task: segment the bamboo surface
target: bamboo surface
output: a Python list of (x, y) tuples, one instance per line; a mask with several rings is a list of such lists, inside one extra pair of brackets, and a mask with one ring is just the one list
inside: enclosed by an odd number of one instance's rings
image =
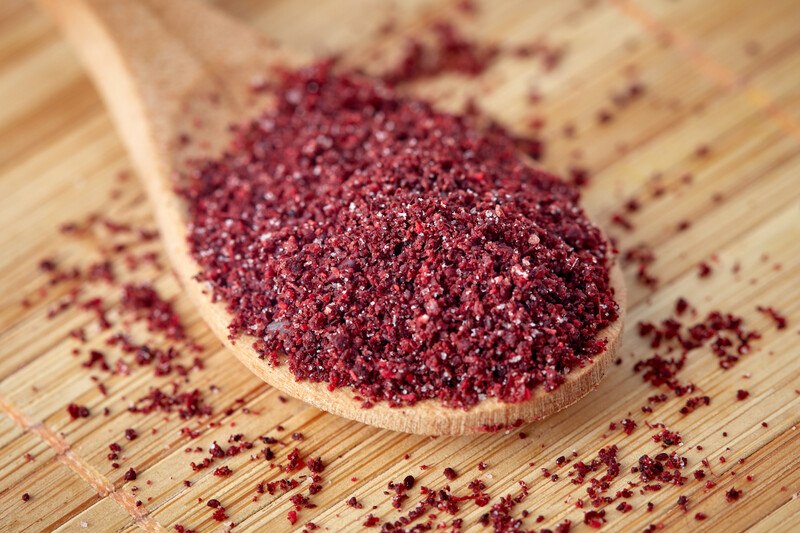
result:
[[(578, 530), (588, 530), (573, 502), (586, 496), (584, 487), (543, 478), (540, 467), (554, 468), (555, 457), (575, 452), (590, 460), (603, 445), (618, 444), (624, 474), (614, 486), (622, 489), (640, 455), (661, 451), (644, 422), (662, 422), (683, 434), (688, 484), (634, 497), (630, 514), (608, 509), (605, 531), (642, 530), (649, 524), (663, 524), (666, 530), (800, 530), (800, 348), (800, 76), (800, 4), (795, 0), (727, 1), (489, 2), (472, 18), (444, 2), (228, 1), (220, 7), (288, 45), (318, 54), (342, 53), (347, 63), (373, 65), (394, 54), (403, 39), (441, 17), (456, 20), (465, 32), (484, 40), (518, 44), (541, 36), (565, 49), (562, 63), (549, 72), (535, 59), (503, 59), (478, 79), (452, 78), (421, 84), (410, 89), (455, 109), (473, 95), (487, 112), (522, 133), (535, 115), (545, 118), (546, 168), (562, 173), (578, 163), (593, 175), (583, 197), (587, 209), (604, 225), (629, 196), (642, 202), (631, 232), (607, 225), (623, 250), (643, 241), (655, 249), (659, 288), (653, 292), (636, 281), (634, 268), (627, 267), (628, 309), (621, 365), (613, 367), (599, 389), (571, 408), (547, 420), (507, 432), (456, 438), (427, 438), (384, 431), (334, 417), (291, 399), (286, 402), (232, 358), (199, 320), (171, 273), (145, 269), (130, 276), (151, 282), (173, 300), (192, 337), (203, 345), (204, 370), (191, 376), (191, 385), (207, 391), (214, 384), (214, 415), (201, 423), (158, 414), (143, 416), (125, 411), (129, 401), (159, 382), (147, 368), (109, 379), (105, 398), (71, 351), (76, 345), (67, 332), (90, 322), (85, 314), (67, 312), (47, 320), (47, 310), (65, 294), (56, 289), (40, 300), (35, 296), (47, 277), (36, 268), (42, 257), (55, 257), (59, 263), (79, 262), (98, 248), (96, 240), (67, 240), (56, 228), (96, 212), (143, 227), (153, 227), (151, 211), (138, 181), (116, 179), (131, 166), (101, 101), (68, 45), (28, 1), (3, 0), (0, 11), (0, 250), (0, 529), (85, 531), (172, 530), (177, 523), (203, 531), (223, 528), (197, 498), (222, 500), (237, 532), (299, 530), (310, 521), (331, 531), (357, 531), (369, 511), (387, 521), (406, 513), (420, 497), (416, 490), (401, 512), (392, 509), (385, 485), (413, 473), (419, 485), (439, 487), (448, 482), (441, 473), (449, 465), (461, 474), (451, 485), (458, 494), (473, 478), (483, 478), (493, 499), (519, 492), (518, 480), (526, 481), (532, 494), (514, 510), (529, 510), (526, 528), (551, 527), (568, 517)], [(702, 312), (713, 308), (737, 313), (765, 335), (734, 369), (722, 371), (708, 351), (693, 353), (684, 374), (713, 399), (711, 405), (684, 417), (677, 412), (684, 400), (673, 398), (646, 414), (639, 409), (656, 390), (631, 368), (653, 352), (636, 333), (636, 322), (666, 319), (679, 295), (687, 297)], [(295, 431), (307, 436), (297, 447), (326, 461), (324, 489), (313, 498), (316, 508), (301, 510), (295, 529), (286, 520), (292, 493), (253, 499), (256, 484), (282, 475), (245, 454), (225, 460), (235, 473), (224, 479), (188, 467), (202, 455), (184, 453), (185, 447), (225, 441), (233, 433), (287, 437)], [(609, 98), (633, 75), (648, 88), (643, 97), (618, 110)], [(718, 486), (708, 492), (689, 473), (708, 457)], [(465, 503), (460, 514), (466, 530), (478, 529), (477, 518), (489, 509)], [(779, 331), (755, 306), (771, 305), (788, 317), (788, 328)], [(124, 444), (123, 468), (113, 469), (106, 457), (112, 440)], [(65, 409), (71, 401), (89, 406), (94, 416), (72, 422)], [(640, 425), (629, 437), (608, 425), (630, 416)], [(724, 492), (734, 486), (745, 493), (737, 503), (727, 503)], [(387, 35), (376, 30), (392, 15), (398, 30)], [(700, 280), (698, 262), (709, 261), (715, 273)], [(178, 434), (187, 425), (201, 430), (194, 442)], [(596, 118), (600, 109), (612, 109), (614, 119), (603, 125)], [(679, 495), (689, 496), (689, 513), (683, 513), (675, 504)], [(128, 443), (121, 433), (133, 426), (141, 437)], [(137, 481), (123, 481), (126, 468), (136, 467)], [(353, 495), (365, 505), (359, 511), (344, 502)], [(574, 124), (577, 134), (571, 138), (561, 134), (565, 124)], [(530, 102), (531, 86), (544, 95), (537, 105)], [(747, 401), (735, 401), (739, 388), (750, 391)], [(709, 515), (702, 524), (692, 518), (697, 511)], [(692, 222), (686, 231), (676, 230), (681, 221)], [(708, 146), (707, 157), (696, 155), (700, 146)], [(437, 523), (454, 518), (440, 512)]]

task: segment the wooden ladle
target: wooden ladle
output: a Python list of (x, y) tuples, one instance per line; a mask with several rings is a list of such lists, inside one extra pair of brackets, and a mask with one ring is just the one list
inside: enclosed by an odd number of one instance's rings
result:
[[(600, 334), (608, 340), (607, 349), (585, 367), (571, 371), (563, 385), (552, 393), (537, 389), (528, 402), (509, 404), (490, 398), (467, 410), (450, 409), (433, 400), (423, 401), (411, 407), (393, 408), (381, 403), (363, 410), (350, 389), (338, 389), (330, 393), (325, 384), (296, 381), (286, 365), (274, 367), (260, 358), (246, 338), (233, 345), (228, 338), (229, 315), (222, 303), (212, 303), (209, 289), (194, 279), (200, 268), (190, 256), (186, 239), (187, 215), (183, 200), (175, 194), (175, 180), (191, 157), (220, 150), (229, 137), (228, 125), (244, 121), (266, 105), (251, 90), (253, 80), (264, 77), (274, 65), (295, 65), (308, 60), (299, 54), (281, 49), (245, 25), (236, 22), (204, 3), (182, 0), (38, 0), (72, 42), (98, 85), (153, 203), (165, 247), (182, 284), (209, 327), (252, 372), (272, 386), (328, 412), (379, 427), (411, 433), (439, 435), (478, 432), (490, 425), (496, 427), (544, 418), (577, 401), (599, 384), (616, 352), (622, 331), (625, 293), (620, 270), (614, 265), (611, 276), (620, 308), (620, 318)], [(193, 141), (185, 142), (188, 133)]]

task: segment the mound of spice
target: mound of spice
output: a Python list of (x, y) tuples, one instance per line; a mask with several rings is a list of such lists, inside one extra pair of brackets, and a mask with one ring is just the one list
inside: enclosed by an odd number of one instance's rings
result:
[(196, 161), (181, 190), (190, 207), (189, 245), (201, 269), (199, 278), (212, 286), (215, 300), (224, 301), (232, 316), (231, 336), (252, 335), (256, 351), (275, 366), (285, 361), (297, 379), (328, 383), (330, 388), (351, 387), (367, 401), (404, 405), (435, 398), (451, 406), (468, 407), (489, 396), (511, 403), (527, 400), (535, 388), (556, 389), (570, 370), (583, 365), (606, 346), (601, 331), (618, 317), (609, 275), (609, 247), (600, 231), (583, 215), (576, 188), (529, 165), (505, 132), (480, 130), (464, 117), (437, 112), (427, 103), (401, 97), (384, 83), (349, 74), (334, 74), (329, 64), (320, 63), (297, 71), (283, 72), (275, 87), (276, 105), (253, 121), (236, 127), (228, 151), (219, 158)]

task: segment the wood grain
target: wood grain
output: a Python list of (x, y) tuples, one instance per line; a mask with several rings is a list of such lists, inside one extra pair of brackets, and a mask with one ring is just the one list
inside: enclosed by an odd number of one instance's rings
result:
[[(586, 495), (583, 487), (544, 479), (539, 468), (574, 450), (590, 459), (601, 446), (618, 443), (624, 472), (643, 454), (659, 450), (643, 421), (665, 423), (683, 434), (691, 469), (708, 456), (719, 487), (706, 493), (699, 483), (634, 498), (632, 513), (609, 512), (605, 530), (640, 530), (650, 523), (663, 523), (667, 531), (695, 529), (694, 512), (709, 514), (703, 526), (713, 530), (790, 530), (800, 527), (800, 440), (795, 429), (800, 413), (798, 347), (800, 256), (800, 145), (795, 131), (800, 114), (800, 26), (795, 20), (796, 2), (784, 0), (757, 5), (743, 0), (705, 2), (540, 2), (493, 2), (475, 19), (459, 15), (462, 26), (482, 38), (518, 43), (539, 35), (568, 46), (562, 66), (545, 73), (536, 62), (505, 60), (478, 80), (450, 79), (414, 87), (419, 94), (447, 95), (440, 105), (456, 107), (470, 94), (477, 94), (484, 109), (521, 131), (536, 113), (546, 118), (547, 167), (562, 173), (578, 161), (594, 175), (584, 200), (596, 219), (604, 223), (627, 196), (643, 200), (632, 232), (615, 231), (621, 248), (647, 241), (659, 255), (652, 269), (662, 282), (654, 293), (636, 283), (632, 269), (625, 272), (629, 289), (629, 324), (667, 317), (678, 295), (689, 297), (701, 311), (716, 308), (734, 311), (765, 332), (755, 352), (725, 373), (707, 353), (692, 357), (685, 372), (712, 398), (712, 406), (686, 417), (677, 414), (681, 399), (670, 400), (645, 416), (638, 408), (655, 391), (630, 369), (652, 352), (632, 327), (623, 340), (621, 366), (614, 366), (600, 388), (566, 412), (506, 434), (430, 439), (380, 430), (325, 414), (296, 401), (279, 402), (278, 393), (229, 360), (171, 275), (159, 274), (155, 285), (174, 300), (192, 335), (205, 345), (206, 371), (192, 379), (195, 387), (216, 385), (214, 427), (203, 424), (199, 446), (240, 431), (247, 435), (305, 433), (303, 447), (329, 462), (317, 509), (301, 511), (299, 525), (312, 521), (333, 531), (358, 529), (371, 505), (384, 520), (397, 516), (383, 493), (387, 483), (413, 472), (420, 484), (442, 487), (445, 465), (462, 473), (451, 485), (458, 492), (480, 475), (494, 497), (516, 493), (521, 478), (531, 486), (531, 496), (517, 508), (544, 515), (550, 528), (563, 518), (583, 519), (573, 501)], [(120, 185), (114, 177), (131, 166), (104, 107), (70, 49), (49, 22), (24, 1), (9, 0), (0, 5), (0, 99), (14, 104), (0, 107), (0, 295), (0, 449), (0, 522), (8, 530), (119, 530), (184, 525), (206, 531), (218, 526), (196, 498), (220, 498), (240, 530), (287, 531), (288, 495), (253, 501), (255, 483), (278, 477), (265, 465), (239, 456), (228, 461), (235, 474), (224, 480), (190, 471), (179, 419), (127, 414), (127, 400), (154, 382), (148, 371), (109, 380), (109, 396), (103, 398), (71, 352), (67, 331), (88, 321), (84, 316), (66, 313), (50, 321), (44, 317), (57, 292), (28, 309), (18, 305), (45, 281), (35, 266), (46, 255), (69, 264), (93, 252), (91, 243), (65, 241), (54, 228), (98, 210), (116, 218), (152, 228), (154, 219), (141, 187), (133, 180)], [(369, 63), (376, 50), (392, 50), (405, 34), (425, 27), (438, 16), (456, 17), (445, 3), (403, 2), (390, 9), (384, 2), (261, 2), (236, 0), (221, 7), (289, 46), (316, 54), (343, 51), (350, 63)], [(611, 124), (597, 124), (596, 111), (613, 105), (608, 95), (623, 87), (632, 64), (649, 90), (644, 98), (617, 112)], [(148, 436), (126, 444), (126, 463), (139, 471), (138, 482), (128, 482), (106, 461), (107, 446), (129, 426)], [(106, 493), (79, 476), (81, 469), (18, 418), (17, 414), (62, 438), (70, 453), (115, 488)], [(64, 408), (72, 400), (112, 414), (71, 423)], [(789, 328), (778, 331), (754, 306), (771, 304), (789, 317)], [(608, 430), (608, 423), (631, 415), (641, 426), (629, 437)], [(375, 31), (389, 13), (396, 14), (400, 36), (378, 36)], [(711, 278), (698, 280), (695, 265), (716, 253), (718, 262)], [(464, 506), (464, 524), (472, 529), (486, 508)], [(113, 497), (113, 493), (143, 501), (138, 516)], [(257, 415), (223, 414), (241, 398)], [(726, 503), (723, 492), (734, 485), (745, 493), (737, 504)], [(525, 97), (533, 84), (546, 95), (534, 108)], [(684, 514), (674, 506), (679, 493), (690, 497), (690, 513)], [(573, 140), (560, 134), (565, 123), (574, 123), (578, 134)], [(360, 512), (343, 503), (353, 494), (366, 505)], [(751, 391), (747, 402), (734, 401), (739, 387)], [(702, 143), (711, 147), (707, 158), (694, 155)], [(686, 232), (675, 229), (683, 219), (693, 222)], [(483, 474), (475, 469), (482, 459), (491, 465)], [(665, 187), (667, 194), (655, 196), (654, 184)], [(122, 190), (119, 199), (108, 201), (112, 189)], [(644, 511), (647, 500), (656, 504), (653, 514)], [(528, 517), (526, 527), (541, 527)], [(25, 463), (26, 451), (37, 458)]]

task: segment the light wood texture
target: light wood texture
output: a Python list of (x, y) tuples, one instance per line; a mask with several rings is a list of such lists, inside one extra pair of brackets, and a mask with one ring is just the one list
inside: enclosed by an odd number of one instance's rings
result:
[[(621, 273), (615, 268), (612, 281), (621, 310), (619, 319), (598, 335), (607, 341), (609, 347), (585, 366), (570, 373), (561, 387), (550, 393), (538, 388), (527, 402), (509, 404), (490, 398), (468, 410), (450, 409), (435, 401), (425, 401), (400, 409), (380, 403), (369, 409), (362, 409), (354, 391), (347, 389), (328, 390), (326, 383), (297, 382), (286, 364), (275, 368), (260, 358), (247, 337), (233, 343), (229, 338), (230, 317), (223, 302), (212, 303), (206, 286), (196, 281), (199, 269), (190, 256), (186, 236), (187, 221), (181, 200), (176, 194), (174, 177), (183, 171), (187, 158), (197, 152), (202, 143), (223, 149), (230, 134), (228, 126), (256, 113), (261, 102), (252, 95), (250, 80), (269, 75), (269, 65), (293, 64), (299, 61), (291, 51), (275, 49), (248, 28), (193, 0), (152, 1), (136, 0), (39, 0), (39, 5), (50, 14), (74, 44), (102, 93), (150, 196), (170, 260), (190, 297), (209, 326), (239, 360), (266, 383), (327, 412), (375, 426), (414, 434), (453, 435), (481, 432), (481, 428), (540, 420), (570, 405), (596, 388), (617, 352), (624, 320), (625, 290)], [(191, 134), (195, 141), (184, 149), (177, 140), (182, 133)], [(195, 121), (202, 119), (203, 127), (198, 136)]]
[[(187, 424), (176, 417), (136, 416), (124, 411), (128, 400), (155, 382), (148, 369), (109, 381), (109, 397), (101, 396), (78, 360), (71, 357), (67, 332), (87, 320), (69, 312), (47, 321), (46, 309), (62, 295), (55, 293), (28, 309), (18, 305), (45, 281), (35, 266), (41, 257), (55, 254), (67, 264), (92, 252), (89, 243), (65, 242), (54, 228), (97, 211), (144, 226), (154, 225), (150, 206), (136, 181), (116, 182), (115, 174), (131, 166), (105, 109), (73, 52), (49, 21), (24, 1), (7, 0), (0, 7), (0, 121), (0, 295), (0, 479), (0, 521), (6, 529), (92, 531), (171, 528), (176, 522), (205, 531), (219, 527), (197, 497), (221, 499), (239, 530), (288, 530), (289, 495), (252, 501), (256, 482), (281, 478), (279, 473), (242, 455), (228, 461), (235, 474), (225, 479), (190, 471), (185, 446), (226, 440), (230, 433), (287, 435), (299, 430), (308, 436), (300, 448), (320, 455), (329, 463), (316, 509), (301, 511), (299, 525), (312, 521), (333, 531), (357, 529), (373, 504), (382, 519), (397, 517), (383, 492), (388, 481), (413, 473), (421, 485), (443, 486), (442, 468), (450, 465), (462, 474), (451, 486), (462, 493), (470, 480), (481, 476), (495, 498), (518, 491), (517, 480), (525, 479), (533, 494), (517, 508), (531, 511), (526, 527), (550, 527), (566, 517), (580, 523), (582, 514), (572, 503), (586, 494), (584, 488), (544, 479), (539, 467), (553, 468), (555, 458), (576, 450), (581, 458), (592, 458), (601, 446), (617, 443), (626, 473), (642, 454), (659, 450), (644, 422), (662, 422), (683, 433), (690, 471), (708, 456), (718, 488), (705, 493), (701, 483), (633, 498), (631, 514), (608, 511), (606, 530), (640, 530), (650, 523), (663, 523), (667, 531), (696, 529), (695, 511), (710, 515), (703, 525), (712, 530), (791, 530), (800, 527), (800, 440), (795, 429), (800, 411), (798, 348), (800, 256), (800, 127), (800, 38), (796, 1), (660, 2), (493, 2), (475, 19), (453, 13), (446, 3), (400, 2), (390, 9), (385, 2), (361, 0), (344, 8), (340, 2), (227, 2), (220, 7), (294, 49), (316, 54), (342, 51), (349, 63), (373, 62), (375, 50), (395, 51), (403, 36), (445, 15), (482, 38), (522, 43), (541, 34), (568, 48), (561, 66), (545, 73), (535, 61), (505, 60), (478, 80), (448, 79), (414, 87), (420, 94), (441, 96), (440, 105), (457, 108), (466, 96), (492, 89), (479, 100), (488, 111), (521, 131), (537, 113), (546, 117), (547, 167), (562, 173), (573, 163), (576, 148), (594, 176), (584, 201), (597, 220), (605, 222), (625, 197), (637, 195), (643, 203), (634, 232), (614, 231), (622, 248), (648, 241), (659, 255), (652, 269), (662, 282), (654, 293), (640, 286), (627, 268), (629, 330), (619, 351), (622, 359), (596, 391), (565, 412), (506, 434), (428, 438), (377, 429), (323, 413), (298, 401), (278, 402), (278, 393), (231, 359), (196, 313), (190, 299), (169, 274), (157, 274), (156, 285), (175, 300), (192, 336), (204, 343), (206, 370), (191, 381), (204, 390), (216, 384), (214, 427), (203, 423), (198, 441), (187, 441), (177, 433)], [(684, 417), (676, 413), (682, 401), (674, 398), (647, 416), (638, 409), (654, 390), (630, 369), (652, 351), (635, 333), (636, 322), (667, 317), (678, 295), (687, 296), (701, 311), (716, 308), (737, 312), (766, 333), (754, 353), (725, 373), (708, 353), (693, 354), (685, 373), (713, 398), (711, 406)], [(649, 89), (644, 98), (619, 111), (607, 126), (596, 123), (597, 110), (614, 107), (608, 96), (623, 87), (631, 65)], [(126, 445), (127, 466), (136, 466), (140, 479), (130, 484), (106, 461), (107, 445), (132, 426), (145, 436)], [(71, 423), (64, 409), (73, 400), (97, 412), (108, 406), (113, 414)], [(754, 306), (771, 304), (789, 317), (789, 328), (778, 332)], [(608, 429), (608, 423), (631, 416), (640, 426), (629, 438)], [(698, 280), (695, 265), (715, 253), (720, 261), (711, 278)], [(380, 35), (375, 31), (389, 13), (397, 15), (399, 35)], [(465, 505), (462, 516), (468, 530), (487, 509)], [(256, 415), (223, 414), (241, 398)], [(739, 503), (727, 504), (723, 492), (733, 486), (746, 491)], [(535, 107), (525, 97), (532, 84), (546, 95)], [(690, 513), (684, 514), (674, 506), (679, 493), (690, 497)], [(656, 198), (651, 177), (658, 171), (667, 193)], [(576, 124), (576, 139), (564, 138), (559, 131), (568, 121)], [(360, 512), (343, 503), (353, 494), (366, 505)], [(707, 159), (693, 155), (701, 143), (712, 148)], [(739, 387), (752, 393), (747, 402), (734, 401)], [(675, 231), (681, 220), (693, 221), (687, 232)], [(482, 459), (491, 465), (485, 473), (475, 469)], [(108, 201), (112, 189), (122, 190), (119, 199)], [(647, 500), (656, 504), (653, 513), (644, 512)], [(680, 178), (692, 172), (690, 185)], [(26, 451), (37, 457), (26, 464)]]

